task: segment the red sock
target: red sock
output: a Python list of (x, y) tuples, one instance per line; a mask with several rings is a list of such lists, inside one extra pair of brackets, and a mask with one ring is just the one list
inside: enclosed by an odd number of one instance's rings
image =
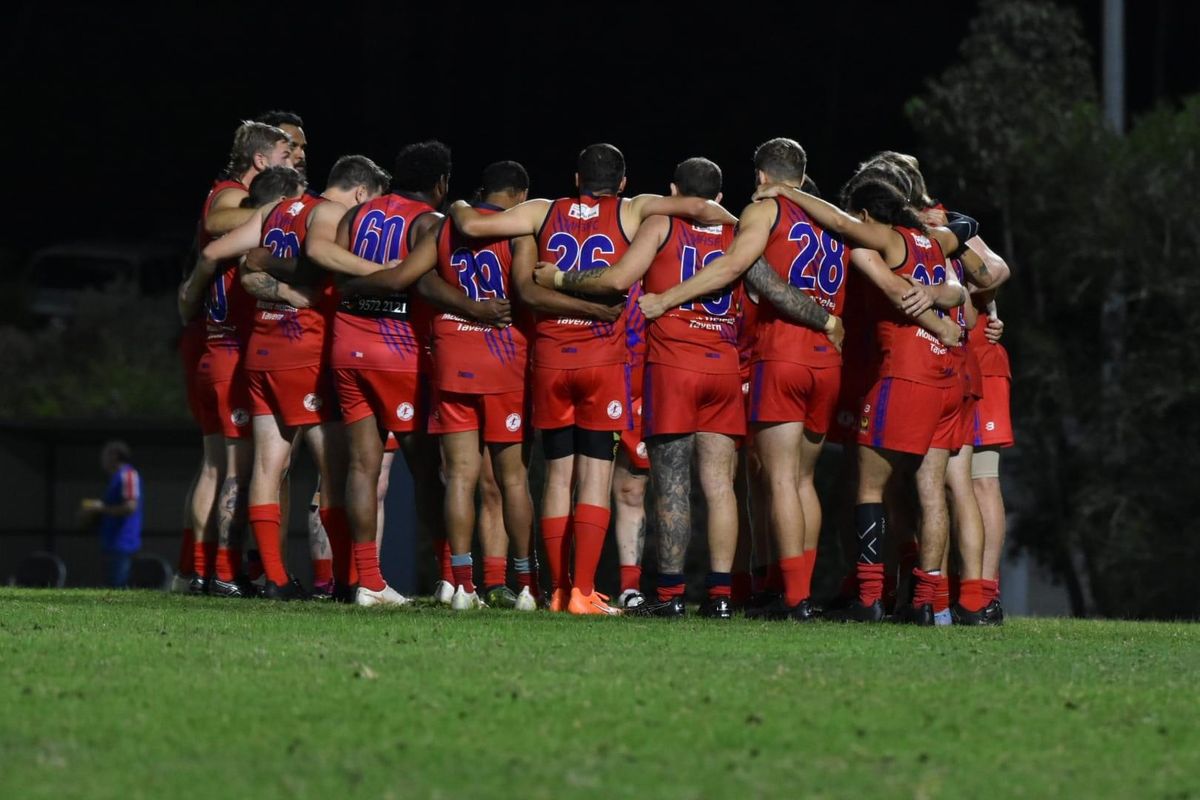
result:
[(657, 596), (660, 602), (667, 602), (676, 597), (681, 597), (685, 594), (686, 584), (682, 575), (672, 576), (666, 578), (660, 573), (657, 589)]
[(621, 592), (629, 590), (640, 590), (642, 571), (641, 565), (620, 565), (620, 586)]
[(373, 591), (381, 591), (386, 585), (381, 574), (375, 542), (367, 542), (363, 543), (354, 543), (352, 547), (353, 559), (357, 574), (357, 584), (361, 587)]
[(600, 558), (611, 517), (610, 509), (588, 504), (577, 504), (573, 518), (573, 528), (575, 543), (574, 576), (574, 584), (584, 596), (592, 594), (595, 590), (595, 574)]
[(473, 564), (467, 564), (460, 566), (452, 566), (452, 577), (453, 581), (456, 586), (462, 586), (464, 591), (468, 593), (472, 593), (476, 591), (476, 587), (473, 581)]
[(261, 560), (267, 579), (278, 586), (286, 585), (289, 579), (282, 560), (280, 541), (280, 509), (278, 504), (262, 504), (248, 507), (248, 518), (257, 543)]
[(433, 551), (438, 562), (440, 572), (441, 580), (451, 584), (455, 584), (454, 576), (451, 565), (451, 554), (448, 539), (443, 537), (434, 537), (432, 540)]
[(541, 530), (546, 552), (553, 589), (570, 587), (570, 581), (565, 571), (566, 565), (565, 553), (569, 548), (568, 535), (569, 516), (541, 519)]
[(194, 530), (190, 528), (185, 528), (183, 532), (178, 559), (178, 573), (185, 576), (195, 573), (195, 539)]
[(936, 574), (931, 574), (923, 571), (918, 568), (914, 568), (913, 573), (915, 584), (912, 605), (915, 607), (928, 604), (934, 604), (938, 589), (938, 585), (943, 576)]
[(988, 604), (997, 599), (999, 595), (999, 580), (988, 580), (984, 579), (982, 582), (985, 604)]
[(751, 574), (747, 572), (735, 572), (732, 576), (731, 601), (736, 605), (744, 605), (750, 597), (752, 586)]
[(949, 608), (950, 602), (950, 578), (944, 574), (937, 576), (936, 590), (933, 599), (933, 609), (936, 614)]
[(518, 586), (529, 589), (534, 598), (541, 599), (541, 590), (536, 552), (532, 551), (525, 559), (512, 558), (512, 568), (517, 580)]
[(236, 576), (237, 570), (241, 563), (241, 548), (218, 548), (215, 555), (215, 568), (218, 579), (225, 581), (232, 581)]
[(804, 586), (803, 578), (806, 559), (804, 555), (781, 558), (778, 565), (782, 575), (785, 603), (790, 607), (796, 605), (808, 596)]
[(312, 564), (314, 576), (314, 585), (326, 586), (333, 581), (332, 559), (313, 559)]
[(332, 558), (332, 572), (334, 581), (342, 586), (352, 586), (358, 583), (356, 560), (352, 550), (353, 541), (350, 531), (347, 513), (344, 507), (331, 507), (319, 509), (319, 517), (328, 537)]
[(505, 585), (507, 580), (507, 558), (502, 556), (498, 557), (490, 557), (484, 556), (484, 578), (483, 582), (485, 587), (489, 587), (501, 585)]
[(784, 582), (779, 561), (775, 561), (768, 564), (764, 585), (765, 591), (778, 592), (782, 592), (784, 588)]
[(961, 581), (959, 598), (958, 602), (966, 611), (977, 612), (987, 605), (984, 593), (984, 581), (980, 578)]
[(206, 578), (209, 574), (210, 565), (207, 555), (207, 543), (200, 541), (195, 541), (193, 547), (193, 565), (196, 575)]
[(869, 606), (875, 602), (881, 600), (884, 581), (884, 564), (871, 564), (857, 563), (856, 568), (856, 578), (858, 586), (857, 592), (860, 603), (864, 606)]

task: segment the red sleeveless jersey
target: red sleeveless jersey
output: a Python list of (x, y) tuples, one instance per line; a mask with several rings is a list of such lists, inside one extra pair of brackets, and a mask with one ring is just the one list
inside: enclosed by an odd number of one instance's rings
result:
[[(956, 367), (954, 354), (933, 335), (917, 325), (890, 305), (881, 293), (876, 293), (876, 334), (880, 355), (879, 376), (899, 378), (927, 385), (948, 387), (960, 380)], [(929, 237), (921, 230), (896, 226), (895, 230), (903, 236), (907, 247), (905, 263), (893, 270), (898, 275), (909, 276), (926, 285), (936, 285), (946, 282), (946, 259), (937, 241)]]
[[(778, 197), (776, 216), (764, 255), (771, 268), (790, 285), (801, 289), (831, 314), (841, 315), (845, 294), (844, 285), (849, 263), (849, 250), (840, 238), (822, 229), (796, 204), (784, 197)], [(799, 325), (785, 318), (768, 302), (762, 302), (759, 311), (757, 340), (753, 355), (753, 361), (777, 360), (813, 367), (839, 366), (842, 362), (841, 355), (823, 332)]]
[[(621, 199), (614, 196), (582, 196), (555, 200), (538, 235), (539, 260), (556, 264), (560, 270), (584, 270), (614, 265), (626, 251), (629, 243), (620, 224)], [(628, 309), (612, 324), (589, 319), (537, 316), (534, 361), (541, 367), (568, 369), (628, 362), (626, 333)]]
[[(433, 370), (435, 385), (445, 391), (475, 394), (498, 394), (519, 391), (523, 388), (528, 354), (526, 337), (520, 327), (511, 325), (501, 329), (464, 319), (448, 312), (440, 312), (434, 317), (432, 329)], [(473, 239), (463, 236), (453, 224), (443, 223), (438, 234), (438, 273), (450, 285), (461, 290), (472, 300), (478, 302), (511, 297), (512, 246), (508, 239)], [(493, 207), (479, 206), (481, 213), (496, 213)]]
[[(244, 363), (245, 368), (251, 370), (277, 370), (318, 365), (322, 363), (325, 348), (327, 320), (331, 318), (335, 305), (332, 283), (324, 278), (317, 288), (319, 292), (312, 308), (297, 309), (289, 304), (258, 300)], [(310, 215), (317, 206), (326, 201), (322, 198), (307, 195), (295, 200), (285, 200), (277, 204), (265, 220), (262, 228), (261, 245), (270, 249), (276, 258), (300, 258), (307, 233)]]
[[(424, 359), (432, 313), (428, 305), (419, 301), (413, 292), (405, 291), (387, 297), (342, 295), (335, 318), (332, 366), (338, 368), (416, 372)], [(414, 223), (421, 217), (435, 210), (426, 202), (396, 194), (387, 194), (359, 206), (355, 212), (350, 229), (350, 250), (361, 258), (381, 264), (407, 257), (415, 240), (412, 234)]]
[[(647, 362), (665, 364), (701, 372), (736, 375), (739, 371), (737, 337), (739, 286), (728, 286), (709, 296), (703, 297), (669, 310), (650, 324)], [(668, 235), (642, 280), (647, 293), (660, 294), (690, 278), (726, 251), (734, 236), (733, 225), (704, 227), (687, 220), (671, 218)]]
[[(209, 296), (206, 300), (205, 326), (208, 345), (211, 349), (238, 350), (243, 348), (250, 332), (254, 311), (254, 300), (241, 286), (237, 272), (238, 260), (229, 260), (218, 265), (218, 269), (210, 285)], [(201, 249), (216, 238), (205, 231), (205, 223), (217, 195), (228, 189), (247, 190), (241, 182), (230, 179), (220, 179), (215, 181), (203, 205), (197, 239)]]

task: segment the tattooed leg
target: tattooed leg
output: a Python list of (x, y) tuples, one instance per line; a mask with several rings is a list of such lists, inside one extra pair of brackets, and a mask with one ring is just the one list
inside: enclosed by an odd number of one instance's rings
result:
[(658, 566), (660, 573), (679, 574), (683, 572), (687, 548), (691, 533), (691, 465), (695, 442), (694, 434), (675, 437), (653, 437), (647, 441), (650, 456), (658, 548)]
[(244, 545), (247, 522), (247, 512), (254, 448), (251, 440), (227, 440), (227, 459), (226, 476), (221, 488), (218, 504), (218, 547), (229, 549), (239, 549)]
[(628, 458), (624, 451), (618, 451), (613, 476), (613, 495), (615, 514), (615, 534), (620, 566), (636, 566), (642, 563), (646, 527), (645, 494), (648, 475), (632, 473)]

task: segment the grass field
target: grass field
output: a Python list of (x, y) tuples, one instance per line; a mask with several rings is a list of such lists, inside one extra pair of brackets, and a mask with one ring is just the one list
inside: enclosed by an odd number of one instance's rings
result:
[(766, 623), (600, 619), (486, 611), (464, 616), (429, 607), (398, 611), (180, 597), (138, 592), (1, 590), (0, 599), (0, 798), (126, 797), (501, 798), (936, 797), (1200, 797), (1200, 627), (1194, 625), (1015, 619), (1002, 629), (924, 629)]

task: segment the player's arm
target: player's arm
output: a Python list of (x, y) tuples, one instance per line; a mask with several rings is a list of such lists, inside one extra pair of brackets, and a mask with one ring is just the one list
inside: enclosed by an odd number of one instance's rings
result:
[(553, 316), (590, 318), (610, 323), (619, 318), (624, 306), (624, 300), (612, 306), (570, 295), (540, 286), (534, 280), (534, 267), (537, 257), (537, 244), (531, 235), (513, 240), (513, 260), (511, 268), (511, 281), (517, 297), (523, 304), (540, 313)]
[(966, 239), (966, 249), (961, 256), (967, 281), (974, 287), (974, 292), (994, 291), (1011, 277), (1011, 270), (1003, 258), (989, 248), (978, 234)]
[[(870, 249), (858, 248), (851, 251), (851, 263), (886, 296), (895, 308), (903, 313), (904, 305), (912, 290), (912, 285), (902, 277), (894, 273), (887, 265), (879, 253)], [(945, 345), (957, 345), (961, 337), (961, 330), (957, 324), (947, 318), (940, 316), (933, 308), (928, 308), (911, 317), (915, 323), (939, 338)]]
[(436, 266), (437, 260), (437, 236), (425, 235), (418, 240), (416, 247), (405, 258), (394, 266), (379, 270), (369, 275), (345, 278), (339, 286), (346, 295), (384, 296), (405, 291)]
[(339, 274), (355, 276), (367, 275), (398, 264), (398, 260), (382, 265), (360, 257), (351, 252), (349, 232), (355, 209), (345, 210), (339, 203), (327, 202), (321, 204), (312, 212), (304, 244), (304, 255), (323, 269)]
[(969, 293), (953, 274), (949, 274), (945, 282), (932, 286), (926, 285), (908, 275), (902, 277), (910, 286), (908, 293), (904, 295), (898, 308), (907, 315), (913, 317), (930, 308), (948, 310), (969, 303)]
[(512, 324), (511, 301), (506, 298), (497, 298), (481, 301), (471, 300), (465, 293), (444, 280), (437, 270), (431, 270), (417, 281), (417, 289), (421, 296), (434, 306), (440, 309), (470, 320), (495, 327), (505, 327)]
[(656, 319), (668, 310), (700, 297), (713, 294), (731, 284), (751, 267), (763, 253), (766, 248), (777, 207), (775, 203), (753, 203), (743, 211), (738, 231), (725, 254), (711, 262), (692, 277), (661, 294), (644, 294), (639, 299), (639, 304), (647, 319)]
[(178, 310), (183, 321), (188, 322), (200, 313), (204, 296), (220, 262), (242, 255), (259, 244), (264, 210), (270, 207), (252, 211), (252, 216), (242, 224), (207, 245), (200, 254), (190, 275), (181, 284), (178, 295)]
[(248, 294), (259, 300), (276, 303), (285, 303), (298, 309), (311, 307), (313, 298), (311, 292), (300, 287), (295, 287), (285, 282), (279, 280), (267, 272), (251, 272), (239, 268), (239, 281)]
[(664, 216), (655, 216), (648, 219), (639, 229), (626, 252), (616, 263), (606, 267), (584, 270), (560, 271), (555, 264), (540, 261), (534, 273), (534, 278), (540, 286), (576, 293), (605, 295), (624, 293), (644, 276), (663, 244), (670, 230), (671, 220)]
[(821, 228), (840, 237), (853, 247), (866, 248), (878, 251), (886, 260), (888, 264), (901, 264), (906, 254), (907, 246), (902, 235), (888, 225), (854, 216), (821, 199), (793, 187), (782, 184), (768, 184), (758, 188), (753, 196), (755, 200), (771, 197), (784, 196), (801, 207)]
[(214, 198), (204, 222), (204, 231), (212, 236), (221, 236), (245, 223), (255, 213), (255, 209), (240, 207), (241, 202), (249, 196), (247, 190), (230, 187), (217, 194)]
[(513, 238), (529, 235), (536, 235), (541, 228), (551, 207), (551, 201), (543, 199), (532, 199), (497, 214), (484, 214), (471, 207), (467, 202), (459, 200), (450, 206), (449, 213), (459, 231), (467, 236), (477, 238)]
[(745, 280), (760, 296), (770, 302), (782, 316), (802, 326), (825, 332), (840, 352), (845, 333), (841, 318), (830, 313), (813, 298), (798, 288), (790, 285), (772, 269), (764, 258), (759, 258), (746, 274)]
[(690, 219), (705, 225), (737, 224), (738, 219), (716, 201), (695, 197), (673, 196), (664, 196), (652, 194), (643, 194), (631, 198), (629, 202), (630, 211), (639, 222), (645, 222), (649, 217), (657, 215), (672, 216)]

